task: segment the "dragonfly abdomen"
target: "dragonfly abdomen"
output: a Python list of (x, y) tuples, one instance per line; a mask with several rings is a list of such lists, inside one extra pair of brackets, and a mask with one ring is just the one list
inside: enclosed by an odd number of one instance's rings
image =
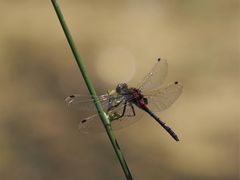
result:
[(142, 109), (149, 114), (151, 116), (165, 129), (173, 138), (174, 139), (177, 141), (179, 141), (179, 139), (175, 132), (168, 126), (167, 126), (165, 122), (161, 121), (159, 117), (152, 112), (151, 110), (146, 107), (147, 108)]

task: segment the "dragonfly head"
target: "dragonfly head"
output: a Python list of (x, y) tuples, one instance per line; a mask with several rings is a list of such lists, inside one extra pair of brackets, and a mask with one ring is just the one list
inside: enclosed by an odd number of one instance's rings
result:
[(116, 88), (116, 92), (119, 94), (123, 94), (127, 92), (128, 90), (128, 85), (125, 83), (122, 83), (118, 84)]

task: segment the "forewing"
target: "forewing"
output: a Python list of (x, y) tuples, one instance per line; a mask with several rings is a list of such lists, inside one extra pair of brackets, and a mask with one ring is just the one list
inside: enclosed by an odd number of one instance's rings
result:
[(168, 68), (167, 60), (163, 59), (158, 59), (156, 63), (147, 75), (143, 78), (142, 82), (139, 83), (137, 87), (141, 90), (145, 90), (143, 91), (155, 89), (159, 87), (164, 81), (166, 79)]
[[(94, 102), (94, 98), (91, 96), (87, 95), (73, 94), (75, 95), (68, 96), (65, 100), (67, 105), (70, 107), (75, 108), (73, 109), (78, 109), (82, 111), (92, 111), (96, 112), (96, 110)], [(107, 93), (99, 96), (98, 95), (99, 100), (102, 105), (105, 111), (106, 107), (107, 108), (109, 97), (109, 96)]]
[(170, 84), (167, 86), (154, 90), (150, 91), (143, 95), (148, 99), (148, 106), (152, 111), (156, 111), (156, 112), (165, 110), (166, 109), (170, 107), (178, 98), (181, 94), (183, 90), (183, 86), (179, 83), (177, 82), (173, 82), (175, 83)]

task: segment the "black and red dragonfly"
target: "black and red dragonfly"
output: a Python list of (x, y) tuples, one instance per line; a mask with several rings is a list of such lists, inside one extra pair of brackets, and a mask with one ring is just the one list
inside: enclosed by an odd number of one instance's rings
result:
[[(128, 87), (127, 83), (122, 83), (118, 84), (115, 90), (109, 91), (105, 94), (99, 96), (99, 99), (109, 120), (109, 125), (114, 129), (118, 129), (133, 123), (141, 117), (143, 111), (145, 112), (155, 119), (176, 141), (180, 141), (178, 137), (174, 131), (161, 120), (155, 113), (166, 109), (172, 105), (182, 93), (183, 87), (180, 83), (176, 82), (170, 84), (164, 87), (161, 86), (165, 79), (167, 75), (167, 71), (168, 67), (167, 60), (159, 58), (156, 63), (151, 70), (136, 87)], [(90, 96), (79, 95), (75, 94), (67, 97), (66, 101), (69, 106), (76, 106), (85, 111), (93, 111), (93, 98)], [(94, 114), (85, 118), (81, 120), (79, 124), (79, 128), (84, 132), (88, 132), (93, 131), (99, 129), (100, 123), (98, 119), (98, 114), (94, 112)]]

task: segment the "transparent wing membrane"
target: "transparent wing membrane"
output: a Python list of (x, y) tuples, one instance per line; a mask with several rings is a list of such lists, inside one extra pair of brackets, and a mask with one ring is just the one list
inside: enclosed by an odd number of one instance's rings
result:
[(154, 90), (144, 93), (144, 95), (148, 100), (148, 106), (152, 111), (156, 111), (156, 112), (165, 110), (166, 109), (170, 107), (178, 98), (181, 94), (183, 89), (183, 87), (180, 83), (176, 82), (172, 83), (167, 86)]
[(80, 131), (84, 133), (94, 133), (103, 132), (104, 130), (104, 128), (102, 124), (98, 114), (94, 114), (86, 118), (80, 120), (78, 127), (79, 131)]
[[(125, 104), (123, 103), (120, 104), (119, 107), (114, 108), (112, 111), (107, 114), (109, 117), (112, 129), (114, 130), (118, 130), (131, 125), (141, 119), (143, 112), (139, 110), (136, 106), (134, 107), (135, 115), (134, 115), (131, 107), (129, 103), (126, 104), (125, 116), (111, 120), (112, 117), (115, 116), (117, 117), (122, 115), (124, 108)], [(102, 123), (99, 117), (98, 113), (97, 113), (88, 117), (81, 120), (80, 119), (79, 125), (78, 127), (81, 132), (86, 133), (95, 133), (104, 132), (104, 128)]]
[[(92, 102), (94, 100), (92, 96), (86, 95), (74, 94), (69, 96), (65, 99), (65, 100), (67, 104), (71, 106), (71, 105), (85, 103)], [(106, 101), (109, 99), (109, 95), (107, 93), (99, 96), (98, 97), (101, 102)]]
[(142, 82), (137, 85), (137, 86), (140, 90), (145, 91), (158, 88), (165, 80), (167, 75), (168, 67), (167, 61), (165, 59), (161, 59), (159, 58), (155, 65), (153, 67), (147, 75), (143, 78)]
[[(77, 109), (79, 109), (83, 111), (91, 111), (96, 112), (96, 110), (93, 97), (92, 97), (88, 95), (73, 94), (75, 95), (68, 96), (65, 100), (67, 105), (72, 108)], [(105, 111), (106, 107), (107, 109), (109, 99), (109, 95), (107, 93), (99, 96), (98, 95), (99, 100), (102, 105)]]

